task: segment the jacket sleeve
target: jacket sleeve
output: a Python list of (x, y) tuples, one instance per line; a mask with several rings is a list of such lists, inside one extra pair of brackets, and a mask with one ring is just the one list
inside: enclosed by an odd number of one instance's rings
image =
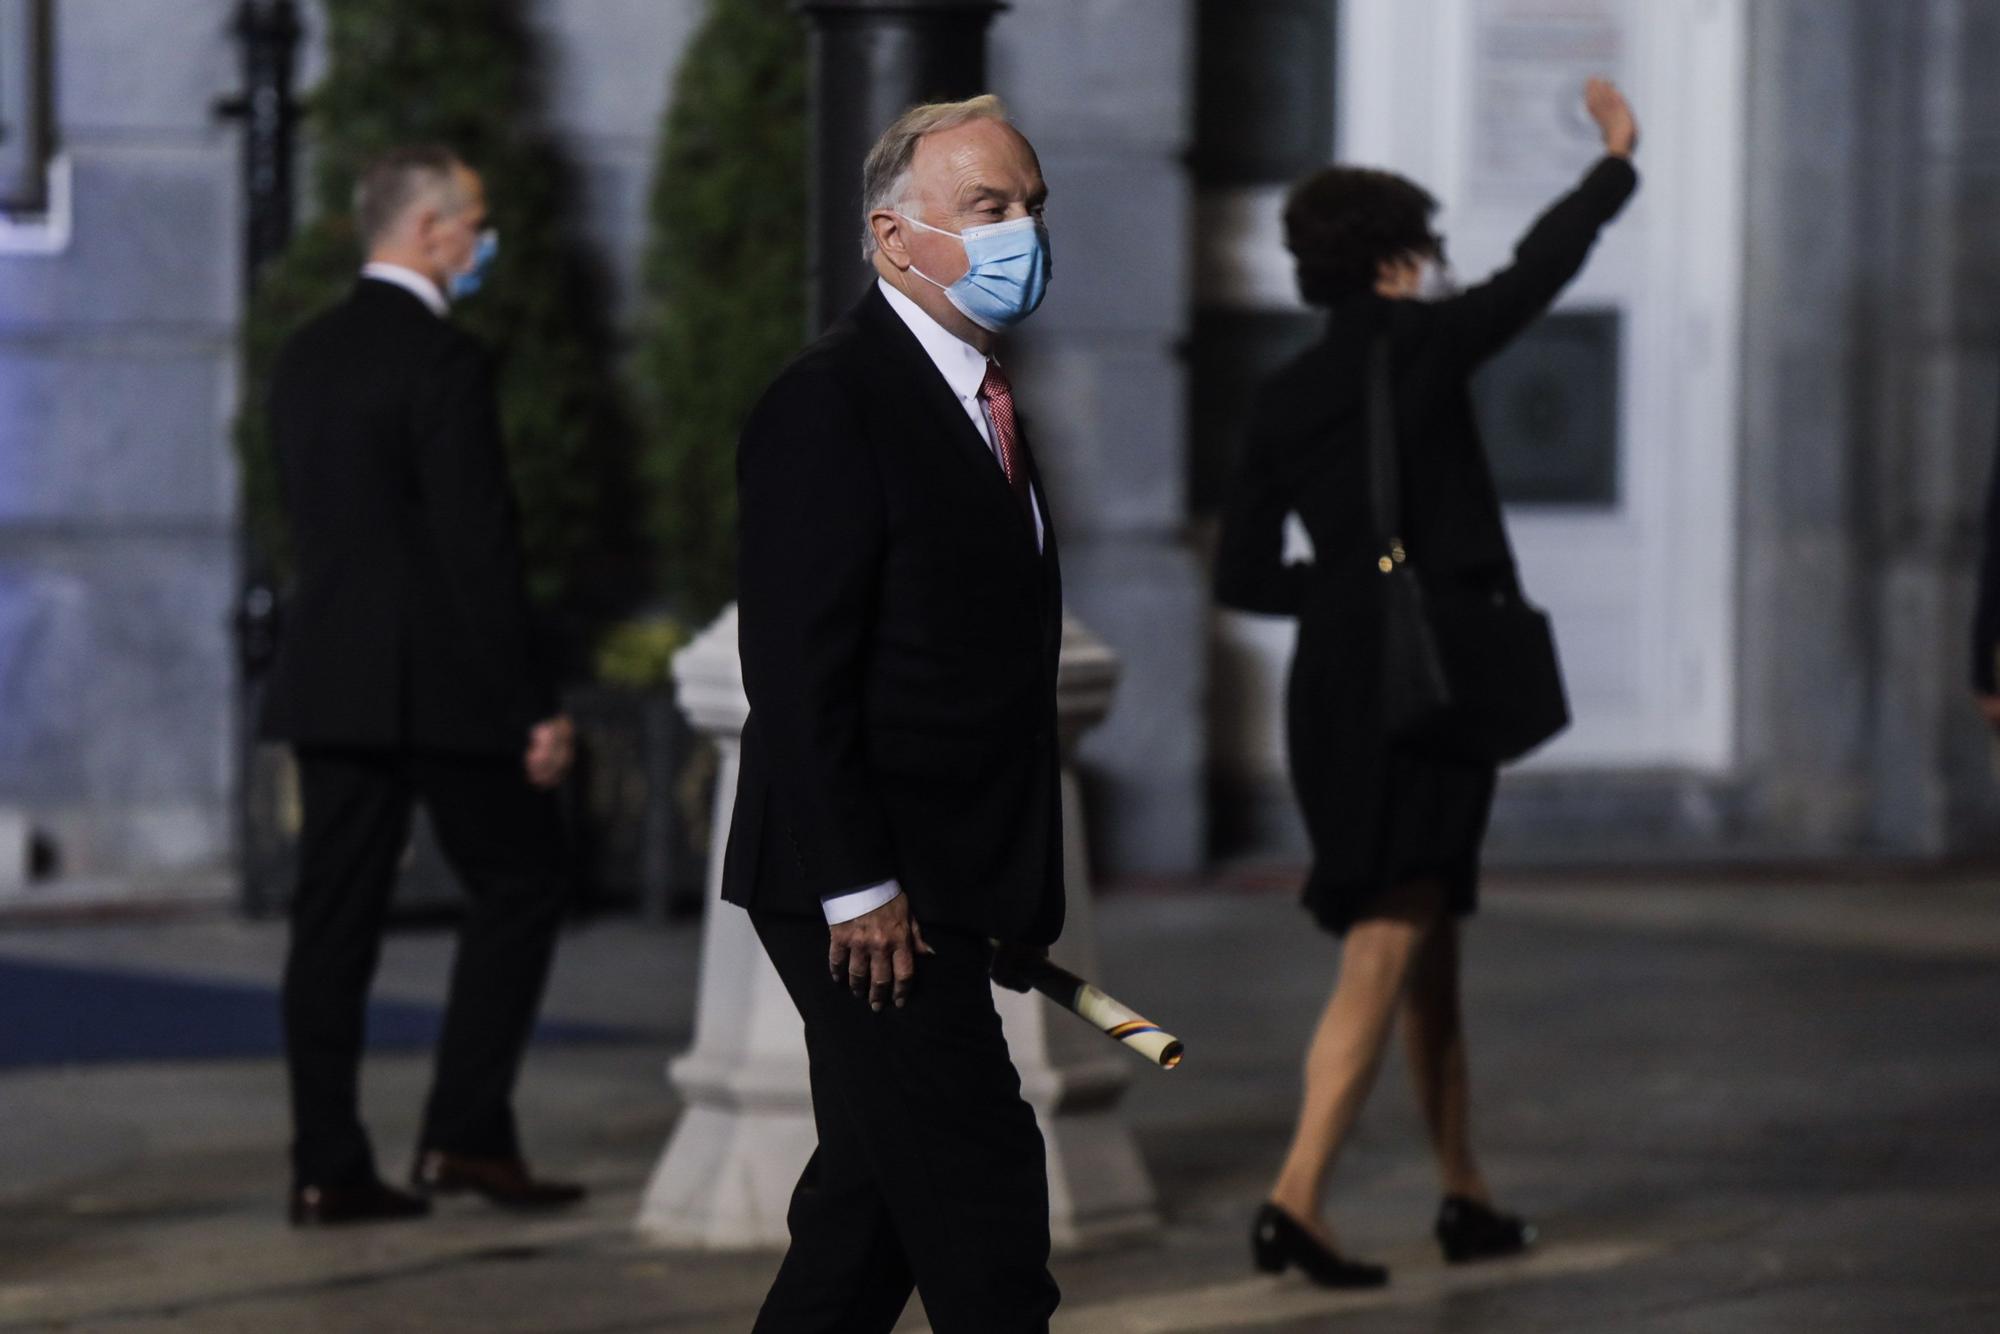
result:
[(1216, 599), (1223, 606), (1243, 611), (1284, 616), (1297, 616), (1303, 602), (1305, 567), (1284, 563), (1284, 523), (1294, 504), (1279, 467), (1281, 442), (1253, 418), (1246, 454), (1225, 502), (1216, 565)]
[(1574, 191), (1555, 203), (1533, 225), (1517, 246), (1512, 264), (1437, 307), (1438, 324), (1454, 353), (1469, 366), (1492, 356), (1544, 312), (1582, 268), (1603, 226), (1618, 214), (1637, 187), (1637, 172), (1627, 158), (1608, 156), (1600, 160)]
[(882, 799), (868, 758), (864, 728), (864, 687), (878, 609), (878, 588), (886, 545), (886, 514), (878, 476), (853, 408), (838, 384), (824, 374), (794, 368), (774, 384), (745, 427), (738, 450), (739, 546), (739, 642), (744, 682), (787, 846), (803, 884), (820, 899), (890, 880), (897, 875)]
[(559, 710), (553, 682), (539, 649), (527, 599), (517, 506), (507, 471), (497, 389), (490, 358), (476, 342), (455, 338), (420, 380), (411, 426), (416, 482), (428, 531), (452, 598), (479, 646), (506, 680), (515, 683), (524, 724), (552, 718)]
[(1972, 685), (1975, 692), (1984, 696), (2000, 693), (1996, 680), (1997, 670), (1996, 655), (2000, 655), (2000, 458), (1996, 458), (1994, 470), (1989, 482), (1984, 521), (1982, 550), (1971, 642)]

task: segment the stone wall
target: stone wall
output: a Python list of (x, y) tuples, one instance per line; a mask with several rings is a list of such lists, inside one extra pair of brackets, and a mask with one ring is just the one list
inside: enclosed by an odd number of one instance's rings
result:
[(1763, 0), (1750, 6), (1743, 358), (1738, 745), (1734, 772), (1720, 780), (1665, 772), (1518, 779), (1503, 785), (1490, 848), (1500, 860), (1872, 857), (1919, 861), (2000, 851), (1989, 742), (1968, 707), (1968, 632), (1985, 482), (1995, 459), (2000, 308), (2000, 99), (1987, 72), (2000, 54), (2000, 13), (1970, 0), (1917, 0), (1893, 7), (1864, 0)]
[(536, 0), (537, 28), (543, 34), (548, 117), (571, 159), (584, 192), (576, 210), (580, 227), (606, 266), (621, 321), (633, 312), (639, 266), (648, 229), (647, 206), (661, 121), (683, 51), (707, 12), (706, 0)]
[(2000, 49), (2000, 14), (1967, 0), (1931, 0), (1899, 6), (1790, 0), (1752, 6), (1750, 180), (1746, 302), (1743, 727), (1743, 826), (1760, 843), (1800, 850), (1934, 857), (1996, 847), (1986, 740), (1969, 709), (1967, 627), (1985, 481), (1994, 459), (1996, 343), (2000, 338), (2000, 140), (1990, 131), (2000, 100), (1987, 73)]
[(1055, 277), (1043, 309), (1009, 344), (1041, 465), (1049, 479), (1064, 563), (1067, 606), (1120, 654), (1125, 670), (1110, 719), (1085, 745), (1082, 759), (1094, 854), (1103, 866), (1123, 874), (1192, 872), (1206, 857), (1204, 697), (1207, 612), (1205, 581), (1187, 539), (1187, 377), (1182, 353), (1192, 310), (1192, 189), (1184, 158), (1193, 133), (1193, 12), (1190, 0), (1016, 0), (992, 26), (989, 75), (1038, 149), (1050, 188)]
[[(73, 239), (51, 255), (0, 252), (0, 807), (19, 807), (51, 842), (64, 877), (117, 879), (153, 889), (189, 884), (181, 872), (226, 872), (231, 858), (235, 728), (233, 652), (226, 624), (235, 588), (235, 481), (227, 431), (236, 406), (235, 338), (242, 298), (238, 132), (214, 119), (213, 101), (238, 87), (237, 50), (228, 31), (236, 0), (61, 0), (53, 40), (56, 134), (73, 167)], [(537, 17), (548, 36), (551, 120), (575, 155), (584, 187), (579, 220), (629, 300), (643, 237), (654, 140), (673, 69), (704, 7), (699, 0), (543, 0)], [(301, 82), (309, 87), (322, 66), (321, 15), (309, 3)]]
[(71, 240), (56, 254), (0, 252), (0, 806), (20, 807), (52, 844), (65, 874), (94, 877), (220, 869), (230, 853), (231, 649), (225, 625), (234, 581), (233, 477), (225, 433), (234, 402), (234, 328), (239, 304), (237, 138), (212, 117), (213, 99), (237, 86), (229, 0), (67, 0), (54, 7), (55, 134), (73, 169)]
[[(1964, 636), (1982, 495), (1996, 440), (2000, 249), (2000, 93), (1983, 72), (2000, 53), (2000, 14), (1971, 0), (1762, 0), (1750, 8), (1738, 765), (1726, 780), (1644, 773), (1510, 782), (1495, 824), (1496, 853), (1534, 859), (1558, 850), (1944, 856), (1996, 846), (1986, 740), (1966, 712)], [(65, 0), (56, 7), (56, 131), (74, 169), (73, 238), (55, 255), (0, 252), (0, 807), (21, 807), (54, 842), (68, 875), (156, 877), (228, 866), (232, 782), (234, 482), (228, 451), (240, 283), (236, 132), (212, 119), (212, 100), (237, 86), (229, 0)], [(1012, 348), (1058, 511), (1072, 607), (1122, 654), (1128, 670), (1113, 716), (1084, 752), (1099, 858), (1118, 871), (1184, 872), (1206, 855), (1206, 583), (1187, 539), (1192, 197), (1186, 162), (1195, 97), (1194, 6), (1187, 0), (1017, 0), (992, 28), (991, 76), (1039, 147), (1050, 183), (1059, 274), (1045, 309)], [(581, 168), (580, 219), (629, 311), (660, 113), (702, 0), (541, 0), (551, 118)]]

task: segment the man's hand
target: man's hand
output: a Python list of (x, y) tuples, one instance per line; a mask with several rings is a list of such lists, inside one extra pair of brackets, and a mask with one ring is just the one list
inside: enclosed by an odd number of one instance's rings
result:
[(1593, 78), (1587, 82), (1585, 92), (1586, 108), (1602, 134), (1606, 152), (1612, 156), (1629, 157), (1635, 149), (1639, 133), (1635, 118), (1624, 96), (1614, 84), (1602, 78)]
[(1033, 946), (995, 942), (990, 974), (995, 984), (1016, 992), (1027, 993), (1032, 987), (1032, 977), (1037, 966), (1047, 959), (1049, 952), (1047, 946)]
[(936, 953), (923, 940), (919, 926), (910, 915), (907, 895), (900, 895), (867, 914), (830, 927), (829, 971), (834, 983), (847, 986), (857, 998), (865, 998), (874, 1011), (880, 1012), (891, 999), (898, 1008), (904, 1006), (914, 979), (916, 955)]
[(524, 761), (526, 776), (531, 785), (543, 789), (552, 789), (561, 784), (574, 760), (575, 738), (573, 722), (566, 714), (532, 726)]
[(1976, 706), (1987, 726), (1995, 731), (2000, 733), (2000, 695), (1975, 695)]

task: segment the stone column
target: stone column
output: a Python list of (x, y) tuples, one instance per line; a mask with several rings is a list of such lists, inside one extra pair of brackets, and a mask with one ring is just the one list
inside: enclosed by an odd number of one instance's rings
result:
[[(669, 1077), (686, 1105), (643, 1198), (636, 1225), (642, 1233), (666, 1245), (702, 1249), (782, 1246), (790, 1191), (816, 1141), (800, 1020), (742, 911), (720, 902), (721, 850), (726, 846), (735, 794), (741, 732), (747, 713), (736, 646), (737, 613), (733, 606), (675, 661), (679, 698), (692, 723), (720, 752), (694, 1046), (669, 1066)], [(1150, 1182), (1116, 1106), (1135, 1067), (1130, 1056), (1036, 996), (995, 992), (1026, 1099), (1034, 1106), (1048, 1144), (1053, 1233), (1058, 1246), (1070, 1247), (1147, 1230), (1157, 1223)], [(1065, 751), (1063, 782), (1068, 923), (1053, 957), (1074, 971), (1096, 977), (1093, 913), (1080, 798), (1069, 760), (1078, 739), (1107, 714), (1118, 673), (1116, 656), (1073, 620), (1066, 626), (1058, 704)]]
[(861, 167), (872, 143), (904, 109), (918, 102), (963, 98), (985, 91), (986, 34), (991, 18), (1005, 6), (998, 0), (795, 0), (811, 24), (812, 230), (809, 237), (813, 332), (847, 309), (861, 294), (873, 272), (861, 253)]

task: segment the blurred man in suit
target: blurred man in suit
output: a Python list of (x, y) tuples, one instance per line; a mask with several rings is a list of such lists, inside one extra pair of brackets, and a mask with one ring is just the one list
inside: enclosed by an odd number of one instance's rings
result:
[(865, 247), (878, 276), (855, 307), (777, 377), (748, 421), (740, 442), (740, 645), (750, 712), (723, 890), (750, 918), (804, 1020), (819, 1145), (792, 1198), (790, 1248), (755, 1328), (765, 1334), (891, 1330), (915, 1286), (936, 1331), (1044, 1331), (1058, 1295), (1048, 1271), (1049, 1209), (1043, 1144), (1007, 1049), (989, 985), (990, 940), (1043, 947), (1059, 933), (1064, 910), (1055, 690), (1062, 621), (1060, 583), (1049, 508), (993, 337), (1034, 311), (1049, 279), (1044, 182), (1033, 150), (992, 98), (913, 108), (884, 134), (864, 166)]
[[(277, 360), (269, 416), (298, 570), (263, 716), (263, 732), (295, 749), (304, 820), (283, 1001), (294, 1122), (292, 1220), (304, 1225), (415, 1217), (428, 1211), (427, 1194), (472, 1191), (514, 1208), (554, 1208), (582, 1198), (582, 1188), (535, 1179), (524, 1166), (510, 1096), (551, 960), (567, 885), (556, 788), (569, 767), (574, 736), (532, 646), (514, 504), (505, 470), (493, 371), (481, 344), (448, 322), (449, 299), (475, 291), (496, 251), (480, 178), (447, 149), (423, 146), (389, 152), (361, 175), (354, 212), (369, 256), (350, 297), (293, 335)], [(460, 935), (448, 1006), (409, 1195), (381, 1181), (356, 1102), (366, 1000), (397, 869), (419, 801), (472, 901)]]

